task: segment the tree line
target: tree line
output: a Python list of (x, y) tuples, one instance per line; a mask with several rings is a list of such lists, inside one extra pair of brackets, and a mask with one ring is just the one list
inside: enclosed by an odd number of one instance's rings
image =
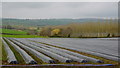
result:
[(119, 25), (117, 21), (112, 22), (114, 21), (109, 21), (107, 22), (93, 22), (79, 23), (74, 23), (66, 25), (51, 26), (46, 26), (41, 28), (40, 32), (38, 34), (42, 36), (59, 37), (81, 37), (79, 38), (86, 37), (117, 37), (119, 36), (118, 31), (118, 27)]

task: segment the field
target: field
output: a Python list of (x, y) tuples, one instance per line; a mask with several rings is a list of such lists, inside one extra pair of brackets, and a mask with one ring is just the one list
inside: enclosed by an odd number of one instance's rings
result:
[(46, 37), (34, 35), (2, 35), (2, 37), (6, 37), (17, 38), (48, 38)]
[[(14, 60), (20, 63), (19, 64), (13, 63), (13, 64), (17, 66), (14, 67), (21, 65), (25, 65), (32, 66), (33, 64), (37, 67), (41, 66), (44, 67), (50, 66), (52, 68), (52, 66), (57, 67), (57, 66), (60, 67), (60, 66), (64, 67), (71, 66), (71, 64), (75, 64), (71, 67), (78, 67), (83, 66), (83, 68), (87, 66), (91, 67), (92, 68), (98, 68), (100, 67), (96, 67), (97, 65), (101, 67), (102, 68), (114, 68), (112, 67), (117, 68), (118, 62), (118, 49), (117, 51), (118, 46), (117, 42), (117, 38), (99, 39), (100, 38), (94, 39), (88, 39), (70, 38), (4, 38), (5, 41), (4, 46), (6, 42), (8, 46), (11, 50), (16, 59), (17, 60), (13, 59), (12, 58), (11, 62)], [(11, 65), (10, 61), (8, 62), (9, 59), (6, 59), (6, 61), (4, 57), (3, 64), (3, 65), (7, 65), (5, 67), (8, 65)], [(2, 54), (5, 56), (6, 56), (6, 54)], [(5, 45), (4, 48), (2, 49), (5, 49)], [(37, 66), (36, 64), (37, 61)], [(30, 61), (27, 61), (28, 60)], [(85, 62), (86, 61), (88, 62)], [(90, 65), (87, 65), (88, 64)]]
[(2, 33), (5, 34), (15, 34), (18, 35), (16, 34), (20, 35), (24, 35), (28, 33), (24, 31), (16, 30), (6, 29), (2, 29)]
[(2, 55), (1, 54), (2, 59), (1, 59), (3, 67), (8, 68), (12, 67), (16, 68), (21, 67), (21, 65), (26, 68), (28, 65), (28, 67), (32, 67), (34, 64), (34, 67), (41, 67), (45, 68), (49, 66), (49, 68), (53, 68), (53, 67), (57, 68), (62, 67), (62, 68), (71, 67), (78, 68), (82, 66), (84, 68), (84, 67), (99, 68), (99, 67), (106, 68), (106, 67), (111, 68), (118, 68), (118, 50), (117, 38), (110, 38), (106, 39), (102, 38), (96, 38), (92, 39), (92, 38), (87, 39), (83, 38), (84, 39), (76, 38), (50, 38), (41, 36), (33, 35), (26, 35), (28, 34), (24, 31), (13, 30), (7, 29), (3, 29), (3, 34), (1, 34), (3, 39), (3, 43), (1, 47)]
[(2, 37), (6, 37), (17, 38), (37, 38), (35, 37), (41, 38), (45, 38), (45, 37), (34, 35), (27, 35), (27, 33), (28, 32), (19, 30), (7, 29), (0, 29), (1, 30), (3, 31), (1, 32), (2, 34), (1, 33)]

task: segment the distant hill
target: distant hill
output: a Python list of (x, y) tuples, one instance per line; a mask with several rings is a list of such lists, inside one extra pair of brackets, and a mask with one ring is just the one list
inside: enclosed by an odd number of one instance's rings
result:
[(92, 18), (78, 19), (16, 19), (6, 18), (2, 18), (2, 25), (16, 25), (29, 26), (40, 26), (53, 25), (63, 25), (73, 23), (77, 23), (90, 22), (99, 22), (97, 21), (101, 22), (105, 22), (107, 20), (103, 19), (98, 19)]

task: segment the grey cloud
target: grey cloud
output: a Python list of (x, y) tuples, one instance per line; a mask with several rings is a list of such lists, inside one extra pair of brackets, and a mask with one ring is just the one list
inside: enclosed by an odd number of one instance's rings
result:
[(53, 3), (46, 3), (42, 2), (44, 3), (34, 2), (3, 2), (3, 8), (9, 8), (7, 9), (11, 8), (15, 8), (19, 9), (24, 8), (41, 8), (48, 7)]
[(7, 3), (3, 3), (3, 7), (2, 5), (3, 11), (3, 17), (7, 17), (22, 18), (83, 18), (87, 17), (85, 18), (92, 17), (102, 17), (100, 18), (107, 17), (117, 17), (118, 13), (118, 6), (117, 2), (95, 2), (97, 3), (93, 2), (17, 2), (11, 3), (13, 2), (9, 2)]

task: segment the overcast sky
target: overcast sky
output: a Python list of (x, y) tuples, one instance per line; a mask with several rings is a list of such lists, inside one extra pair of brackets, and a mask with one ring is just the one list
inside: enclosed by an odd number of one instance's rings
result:
[(2, 15), (3, 13), (2, 17), (5, 18), (23, 18), (38, 19), (59, 18), (117, 18), (118, 16), (118, 3), (116, 2), (70, 2), (72, 3), (68, 2), (6, 2), (2, 3)]

